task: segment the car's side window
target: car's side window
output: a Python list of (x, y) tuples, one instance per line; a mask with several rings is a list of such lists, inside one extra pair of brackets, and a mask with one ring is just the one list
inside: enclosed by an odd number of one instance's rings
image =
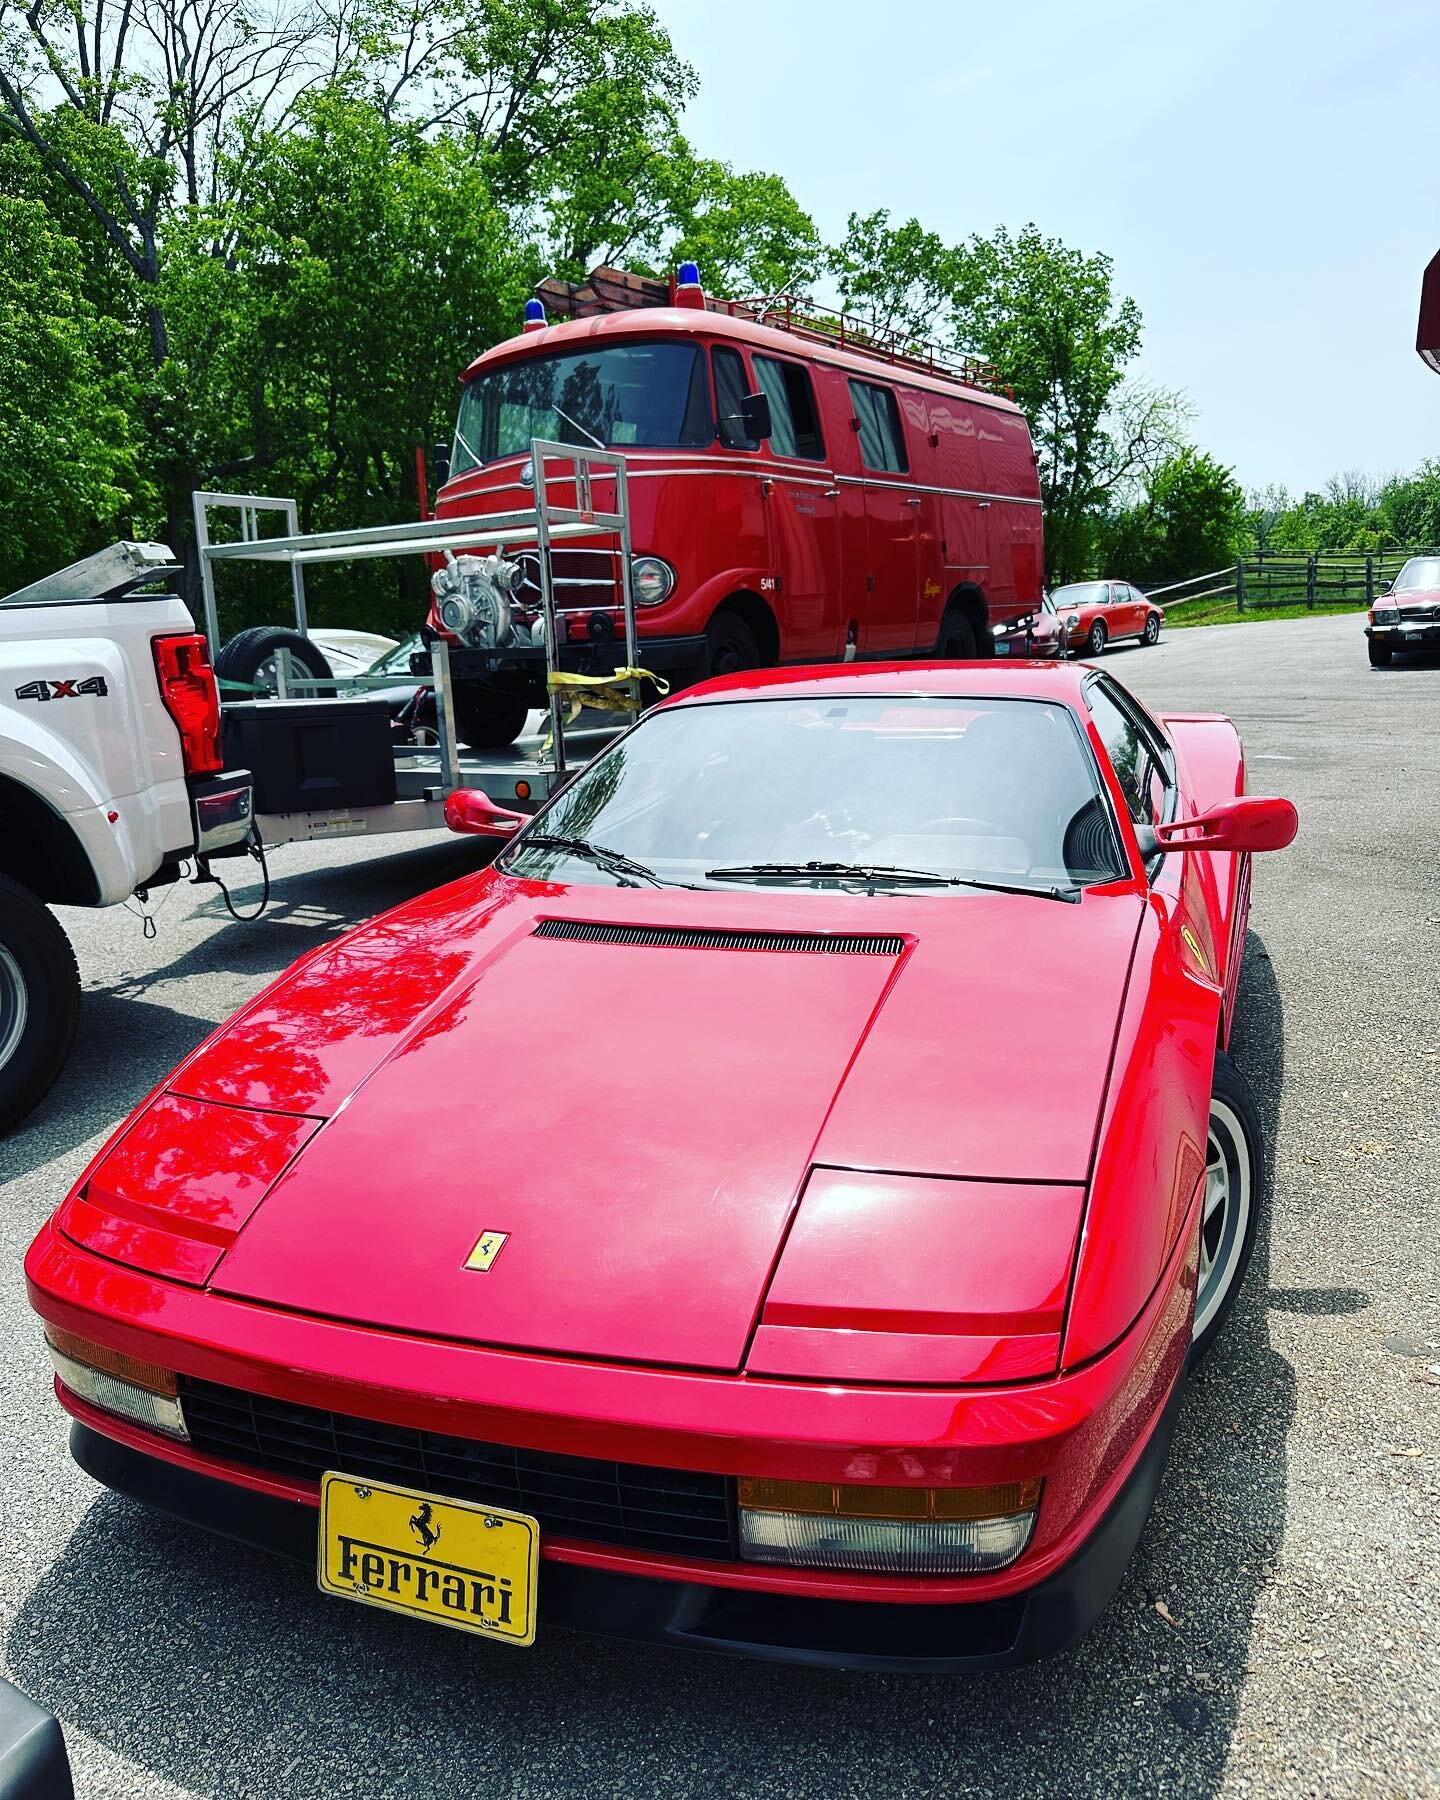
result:
[(727, 447), (750, 450), (757, 448), (757, 442), (746, 435), (741, 416), (742, 404), (747, 392), (745, 369), (741, 354), (729, 347), (716, 347), (712, 353), (715, 386), (718, 432), (721, 443)]
[(1162, 738), (1129, 706), (1120, 701), (1099, 678), (1087, 684), (1084, 695), (1123, 792), (1132, 821), (1159, 824), (1169, 816), (1173, 800), (1174, 780), (1170, 759)]

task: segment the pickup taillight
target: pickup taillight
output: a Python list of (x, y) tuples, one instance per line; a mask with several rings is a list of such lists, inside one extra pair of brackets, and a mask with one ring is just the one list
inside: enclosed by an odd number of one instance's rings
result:
[(221, 721), (219, 693), (205, 637), (195, 634), (156, 637), (152, 642), (163, 703), (179, 730), (185, 769), (190, 774), (211, 774), (221, 771), (220, 725)]

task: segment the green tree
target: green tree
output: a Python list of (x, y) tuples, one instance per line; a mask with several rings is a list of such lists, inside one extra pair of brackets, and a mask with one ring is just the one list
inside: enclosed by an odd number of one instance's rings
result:
[(892, 227), (888, 210), (880, 209), (864, 215), (850, 214), (844, 240), (829, 253), (826, 266), (838, 289), (842, 307), (873, 325), (878, 333), (893, 333), (908, 340), (928, 340), (944, 337), (956, 290), (957, 258), (934, 233), (926, 230), (914, 218)]
[(988, 237), (974, 236), (959, 255), (952, 302), (958, 335), (994, 365), (1028, 416), (1037, 452), (1045, 518), (1048, 574), (1057, 583), (1083, 573), (1090, 559), (1097, 520), (1109, 496), (1142, 468), (1166, 414), (1165, 433), (1173, 442), (1177, 397), (1153, 392), (1138, 426), (1117, 436), (1109, 427), (1130, 364), (1140, 346), (1141, 314), (1133, 299), (1116, 295), (1111, 259), (1102, 255), (1086, 256), (1028, 225), (1014, 235), (1002, 226)]
[[(0, 396), (0, 592), (11, 590), (85, 553), (101, 537), (130, 534), (132, 517), (145, 514), (148, 504), (130, 417), (103, 371), (111, 356), (116, 327), (97, 312), (86, 293), (82, 259), (75, 245), (55, 226), (41, 201), (0, 191)], [(9, 146), (10, 174), (18, 146)]]
[(1245, 498), (1231, 471), (1209, 455), (1188, 446), (1168, 458), (1152, 473), (1140, 502), (1109, 517), (1099, 531), (1099, 549), (1104, 572), (1152, 585), (1196, 575), (1227, 565), (1244, 549), (1248, 535)]

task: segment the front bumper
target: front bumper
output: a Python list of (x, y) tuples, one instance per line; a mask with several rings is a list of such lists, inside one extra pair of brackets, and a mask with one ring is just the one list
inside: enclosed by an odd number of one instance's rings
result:
[(1378, 643), (1387, 644), (1393, 650), (1440, 649), (1440, 621), (1425, 620), (1408, 623), (1403, 620), (1395, 625), (1365, 625), (1365, 635)]
[[(1110, 1601), (1138, 1542), (1163, 1474), (1183, 1390), (1179, 1379), (1128, 1477), (1088, 1540), (1062, 1568), (1030, 1589), (973, 1603), (909, 1604), (836, 1600), (649, 1577), (604, 1568), (546, 1560), (540, 1580), (540, 1626), (787, 1663), (888, 1672), (959, 1673), (1017, 1665), (1058, 1653), (1086, 1633)], [(260, 1493), (147, 1455), (76, 1420), (71, 1426), (71, 1452), (84, 1470), (103, 1485), (190, 1524), (315, 1568), (318, 1512), (303, 1502)]]

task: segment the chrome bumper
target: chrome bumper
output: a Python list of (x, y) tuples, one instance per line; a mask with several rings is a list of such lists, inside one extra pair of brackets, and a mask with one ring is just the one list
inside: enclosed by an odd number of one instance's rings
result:
[(196, 854), (205, 856), (243, 843), (251, 831), (254, 808), (253, 783), (249, 770), (239, 770), (208, 778), (193, 780), (191, 784), (192, 814)]

